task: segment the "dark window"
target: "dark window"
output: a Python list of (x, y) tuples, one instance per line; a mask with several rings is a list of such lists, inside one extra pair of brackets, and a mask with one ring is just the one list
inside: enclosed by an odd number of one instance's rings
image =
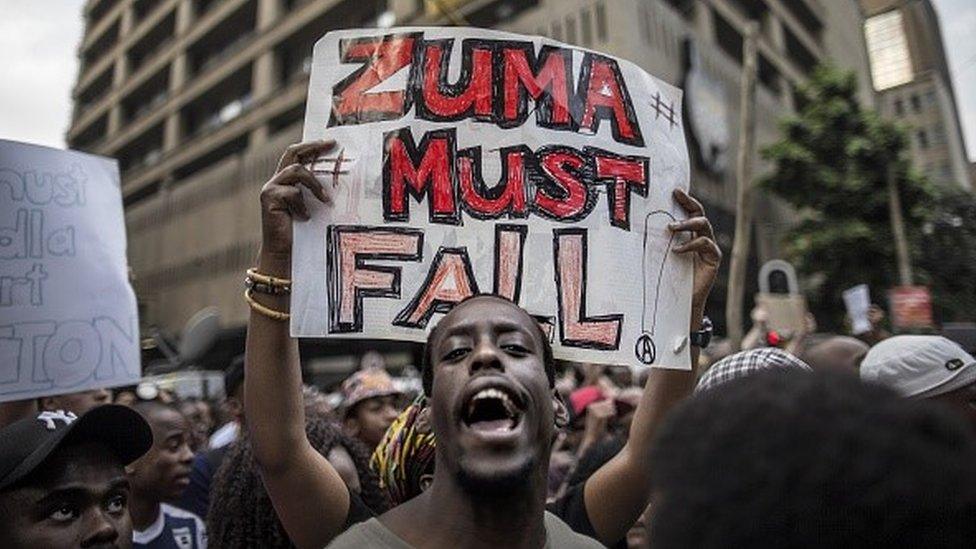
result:
[(894, 100), (894, 108), (896, 115), (900, 117), (904, 115), (904, 104), (902, 99), (898, 98)]
[(580, 17), (582, 40), (582, 46), (589, 47), (592, 43), (591, 15), (589, 9), (583, 9), (581, 12)]
[(596, 14), (597, 36), (598, 41), (602, 43), (606, 42), (608, 34), (606, 7), (602, 0), (596, 4)]
[(917, 131), (917, 137), (918, 143), (920, 148), (925, 149), (929, 148), (929, 142), (927, 132), (923, 129)]
[(921, 101), (918, 95), (913, 94), (910, 99), (913, 111), (917, 113), (920, 112), (922, 108)]

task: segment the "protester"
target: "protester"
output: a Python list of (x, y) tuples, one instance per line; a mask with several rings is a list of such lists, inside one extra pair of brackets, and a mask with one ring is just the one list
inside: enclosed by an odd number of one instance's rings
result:
[(6, 426), (0, 432), (0, 547), (7, 549), (61, 547), (132, 547), (132, 525), (129, 513), (130, 487), (123, 468), (146, 452), (152, 444), (152, 434), (148, 425), (137, 413), (123, 406), (105, 405), (93, 409), (79, 417), (67, 411), (44, 411)]
[(826, 339), (812, 345), (800, 353), (799, 357), (816, 371), (834, 370), (854, 375), (858, 375), (860, 364), (869, 350), (869, 346), (861, 340), (847, 336), (831, 336)]
[(213, 419), (209, 403), (203, 399), (192, 397), (179, 400), (178, 407), (179, 411), (184, 415), (190, 424), (191, 428), (191, 448), (195, 452), (203, 449), (207, 447), (209, 435), (213, 428)]
[(244, 356), (240, 355), (234, 358), (224, 375), (224, 388), (225, 396), (222, 406), (223, 415), (229, 419), (211, 435), (208, 446), (212, 449), (217, 449), (229, 444), (238, 438), (241, 426), (244, 420)]
[(426, 404), (426, 397), (421, 395), (400, 414), (387, 431), (371, 457), (370, 468), (378, 474), (381, 487), (385, 490), (394, 507), (419, 495), (430, 486), (433, 479), (435, 446), (436, 442), (429, 423), (429, 408)]
[(379, 367), (370, 367), (357, 371), (344, 381), (342, 385), (343, 403), (342, 401), (343, 426), (348, 434), (359, 439), (372, 451), (382, 439), (387, 429), (397, 417), (400, 411), (398, 403), (401, 393), (394, 385), (392, 379), (386, 371)]
[(757, 373), (701, 393), (681, 404), (669, 416), (656, 439), (650, 468), (653, 481), (653, 502), (648, 529), (653, 549), (700, 547), (754, 547), (773, 548), (832, 547), (887, 548), (891, 547), (970, 548), (976, 536), (976, 441), (958, 419), (929, 404), (908, 402), (883, 387), (861, 384), (854, 376), (808, 372), (792, 368)]
[[(213, 547), (258, 547), (262, 548), (293, 547), (273, 508), (271, 500), (264, 488), (248, 436), (232, 447), (214, 479), (212, 491), (212, 502), (207, 519), (208, 543)], [(306, 397), (306, 433), (312, 446), (336, 468), (353, 494), (357, 494), (370, 509), (380, 513), (389, 507), (389, 501), (381, 489), (375, 474), (369, 468), (367, 448), (357, 440), (346, 435), (330, 414), (325, 414)], [(366, 514), (360, 518), (366, 519), (370, 516)]]
[(730, 381), (770, 369), (791, 369), (806, 371), (811, 371), (810, 366), (786, 351), (773, 347), (763, 347), (733, 354), (715, 363), (699, 380), (695, 389), (696, 393), (708, 390), (722, 385)]
[(968, 422), (976, 429), (976, 359), (956, 343), (942, 336), (926, 335), (899, 335), (884, 340), (872, 347), (863, 360), (860, 372), (862, 380), (879, 383), (890, 387), (906, 397), (936, 401), (946, 406)]
[(243, 356), (238, 356), (231, 363), (224, 377), (225, 400), (222, 406), (231, 419), (211, 436), (209, 449), (199, 452), (193, 459), (188, 485), (175, 505), (200, 517), (206, 517), (208, 510), (212, 480), (223, 461), (227, 452), (240, 431), (240, 424), (244, 421), (243, 396)]
[[(552, 546), (592, 546), (595, 542), (572, 532), (563, 521), (545, 512), (546, 474), (550, 448), (558, 428), (565, 424), (565, 409), (554, 388), (554, 369), (548, 342), (536, 320), (513, 303), (496, 296), (476, 296), (453, 308), (429, 334), (423, 379), (430, 406), (430, 424), (437, 439), (434, 475), (429, 490), (378, 517), (349, 529), (333, 546), (441, 546), (457, 542), (458, 535), (488, 545), (542, 547), (547, 539)], [(303, 428), (297, 342), (290, 337), (282, 312), (288, 310), (289, 296), (271, 292), (254, 294), (247, 338), (246, 393), (263, 397), (246, 399), (248, 427), (266, 488), (290, 537), (299, 547), (320, 547), (340, 533), (357, 503), (334, 468), (310, 446)], [(563, 516), (607, 544), (621, 540), (646, 507), (649, 487), (648, 462), (651, 437), (667, 409), (690, 391), (693, 380), (691, 372), (654, 369), (636, 414), (625, 449), (562, 502)], [(263, 240), (257, 271), (274, 280), (289, 278), (291, 261), (291, 222), (308, 218), (300, 185), (327, 204), (327, 191), (303, 165), (335, 146), (329, 141), (290, 146), (279, 163), (278, 171), (261, 191)], [(721, 256), (699, 202), (676, 190), (675, 201), (689, 213), (689, 220), (671, 224), (671, 231), (688, 231), (698, 236), (672, 250), (695, 258), (691, 329), (700, 330), (706, 298), (714, 280)], [(697, 360), (697, 346), (689, 349), (693, 363)]]
[(199, 549), (206, 547), (206, 534), (202, 519), (195, 514), (167, 504), (177, 500), (188, 485), (193, 455), (189, 445), (191, 435), (189, 423), (174, 406), (157, 401), (140, 401), (132, 407), (143, 416), (152, 430), (153, 444), (147, 453), (126, 468), (132, 490), (130, 508), (132, 519), (134, 546), (155, 549), (178, 547)]
[(40, 410), (45, 410), (52, 411), (59, 410), (70, 411), (79, 416), (98, 406), (112, 402), (112, 392), (107, 389), (102, 388), (38, 398)]

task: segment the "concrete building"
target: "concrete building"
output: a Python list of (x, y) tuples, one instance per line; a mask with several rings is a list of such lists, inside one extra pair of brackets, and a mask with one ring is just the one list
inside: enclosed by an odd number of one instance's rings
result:
[(884, 116), (904, 124), (910, 131), (911, 155), (914, 167), (936, 183), (972, 189), (973, 185), (948, 65), (943, 46), (938, 16), (929, 0), (860, 0), (866, 15), (865, 32), (871, 65), (873, 84), (878, 96), (878, 107)]
[[(686, 89), (687, 130), (694, 135), (693, 191), (706, 202), (724, 248), (730, 249), (735, 195), (734, 164), (737, 136), (742, 29), (749, 18), (760, 22), (757, 134), (760, 146), (776, 138), (776, 120), (793, 106), (793, 90), (819, 62), (828, 59), (861, 75), (863, 101), (873, 102), (862, 30), (863, 16), (856, 0), (341, 0), (89, 0), (85, 7), (86, 31), (79, 52), (81, 68), (74, 92), (76, 106), (67, 141), (71, 147), (119, 158), (122, 170), (129, 252), (143, 323), (174, 332), (200, 307), (218, 305), (227, 326), (241, 329), (248, 309), (241, 298), (243, 270), (252, 263), (260, 239), (257, 195), (285, 146), (300, 139), (312, 44), (328, 30), (393, 22), (398, 25), (462, 23), (545, 36), (630, 59), (655, 75)], [(780, 205), (760, 196), (755, 261), (773, 258), (790, 214)], [(712, 318), (722, 323), (725, 283), (717, 283)]]

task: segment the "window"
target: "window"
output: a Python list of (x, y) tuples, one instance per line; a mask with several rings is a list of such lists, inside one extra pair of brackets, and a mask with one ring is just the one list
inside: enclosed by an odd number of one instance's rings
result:
[(913, 71), (903, 24), (901, 11), (895, 10), (871, 17), (866, 21), (864, 26), (874, 89), (880, 91), (901, 85), (910, 82), (913, 77)]
[(572, 15), (568, 15), (565, 20), (566, 36), (566, 42), (570, 44), (577, 44), (577, 31), (575, 19)]
[(931, 141), (933, 145), (942, 145), (946, 144), (946, 138), (944, 126), (940, 123), (936, 123), (931, 129)]
[(589, 47), (592, 43), (592, 31), (591, 24), (592, 24), (590, 12), (588, 8), (584, 8), (581, 12), (580, 16), (580, 20), (582, 39), (582, 45), (585, 47)]
[(893, 103), (895, 112), (896, 115), (900, 117), (904, 115), (904, 104), (902, 98), (896, 98)]
[(919, 147), (926, 150), (929, 146), (929, 141), (927, 133), (924, 129), (917, 130), (917, 139)]
[(922, 106), (920, 98), (917, 94), (913, 94), (910, 98), (911, 105), (914, 112), (917, 113), (921, 112)]
[(596, 4), (596, 15), (597, 37), (599, 42), (604, 43), (607, 41), (608, 32), (607, 23), (606, 7), (603, 1), (601, 1)]

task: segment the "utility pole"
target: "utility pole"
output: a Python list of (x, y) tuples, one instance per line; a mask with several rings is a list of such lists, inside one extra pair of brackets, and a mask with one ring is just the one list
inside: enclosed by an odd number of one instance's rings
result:
[(742, 324), (746, 273), (751, 236), (752, 222), (752, 160), (755, 143), (755, 99), (757, 68), (757, 49), (758, 25), (754, 20), (746, 24), (743, 46), (743, 67), (740, 90), (740, 128), (738, 144), (736, 173), (737, 185), (735, 230), (731, 258), (726, 309), (726, 321), (728, 329), (728, 337), (734, 352), (740, 349), (744, 331)]
[(890, 216), (895, 243), (900, 285), (909, 287), (913, 282), (912, 270), (909, 255), (908, 244), (906, 236), (895, 167), (896, 162), (890, 162), (887, 172)]

